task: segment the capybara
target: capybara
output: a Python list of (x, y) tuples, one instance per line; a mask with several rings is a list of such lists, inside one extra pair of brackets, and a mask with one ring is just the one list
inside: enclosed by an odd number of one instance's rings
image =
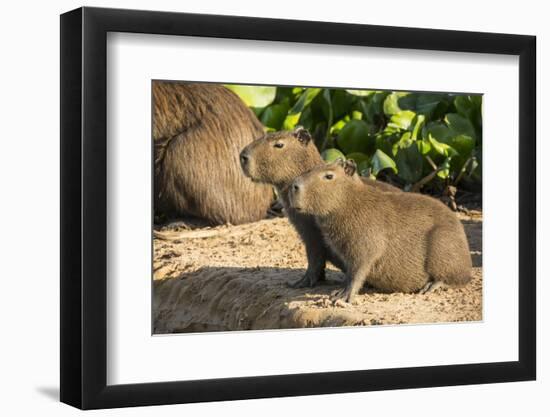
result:
[(154, 81), (152, 85), (153, 107), (153, 124), (155, 183), (155, 211), (170, 217), (193, 216), (205, 219), (212, 224), (239, 224), (263, 219), (274, 197), (270, 186), (250, 182), (243, 174), (239, 164), (239, 150), (264, 133), (262, 126), (253, 113), (231, 90), (219, 85), (209, 84)]
[[(240, 154), (242, 169), (253, 181), (275, 185), (280, 200), (291, 223), (293, 224), (305, 245), (308, 267), (304, 276), (300, 279), (289, 284), (293, 287), (299, 287), (314, 286), (318, 280), (324, 280), (326, 260), (328, 260), (340, 269), (344, 270), (344, 264), (336, 254), (324, 243), (322, 234), (311, 215), (298, 212), (288, 205), (288, 189), (294, 179), (311, 169), (325, 164), (308, 131), (300, 126), (292, 131), (284, 131), (266, 134), (245, 147)], [(376, 188), (386, 191), (401, 192), (398, 188), (383, 182), (362, 178), (367, 183)]]
[(427, 290), (430, 286), (451, 285), (464, 285), (471, 280), (471, 260), (467, 239), (462, 225), (453, 212), (441, 202), (431, 197), (414, 193), (385, 193), (359, 180), (354, 162), (340, 160), (334, 163), (314, 168), (294, 181), (289, 192), (289, 201), (294, 210), (314, 216), (326, 241), (344, 262), (346, 269), (346, 287), (339, 295), (344, 302), (351, 302), (365, 282), (374, 287), (386, 292), (413, 292)]

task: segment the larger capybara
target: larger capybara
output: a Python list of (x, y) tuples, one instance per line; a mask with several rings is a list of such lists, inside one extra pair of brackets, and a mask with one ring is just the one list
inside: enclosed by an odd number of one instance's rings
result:
[(383, 291), (392, 292), (414, 292), (428, 289), (432, 285), (464, 285), (471, 280), (471, 259), (467, 239), (462, 225), (453, 212), (439, 201), (431, 197), (414, 193), (385, 193), (359, 180), (354, 162), (339, 160), (332, 164), (316, 168), (294, 180), (289, 193), (289, 204), (299, 212), (313, 215), (330, 247), (339, 255), (346, 265), (346, 287), (339, 296), (345, 302), (351, 302), (365, 282)]
[(153, 109), (153, 126), (155, 181), (155, 211), (170, 217), (195, 216), (206, 220), (212, 224), (239, 224), (263, 219), (274, 197), (270, 186), (253, 183), (243, 175), (239, 162), (239, 153), (242, 148), (264, 133), (262, 125), (236, 94), (221, 85), (154, 81), (152, 85)]
[[(344, 262), (324, 242), (322, 234), (311, 215), (298, 212), (288, 205), (288, 188), (295, 179), (309, 170), (317, 166), (325, 164), (308, 131), (300, 126), (292, 131), (284, 131), (266, 134), (243, 149), (241, 153), (241, 162), (242, 168), (246, 175), (254, 181), (270, 184), (276, 187), (279, 198), (290, 221), (297, 231), (305, 245), (308, 266), (305, 275), (295, 282), (289, 284), (293, 287), (312, 287), (320, 280), (325, 279), (325, 267), (327, 259), (340, 269), (345, 270)], [(367, 183), (384, 191), (393, 192), (401, 192), (398, 188), (383, 182), (362, 178)]]

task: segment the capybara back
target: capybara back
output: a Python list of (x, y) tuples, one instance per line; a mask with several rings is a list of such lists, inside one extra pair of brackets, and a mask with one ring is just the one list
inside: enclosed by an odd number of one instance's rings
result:
[(264, 218), (273, 197), (271, 187), (252, 182), (243, 175), (239, 162), (239, 153), (242, 148), (264, 133), (262, 126), (255, 116), (233, 92), (221, 85), (154, 81), (152, 86), (153, 102), (153, 127), (155, 178), (155, 211), (171, 217), (194, 216), (208, 220), (211, 224), (237, 224), (255, 221)]

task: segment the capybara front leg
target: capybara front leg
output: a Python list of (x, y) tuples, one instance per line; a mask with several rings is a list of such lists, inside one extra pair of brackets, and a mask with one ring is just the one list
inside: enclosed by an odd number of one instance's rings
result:
[(308, 265), (305, 275), (300, 279), (294, 282), (290, 282), (288, 285), (293, 288), (312, 287), (316, 285), (318, 281), (325, 280), (325, 270), (327, 254), (327, 250), (319, 232), (316, 240), (310, 236), (304, 240), (308, 264)]
[(347, 281), (348, 283), (340, 298), (341, 301), (345, 303), (354, 303), (357, 295), (359, 291), (363, 286), (372, 268), (373, 262), (369, 262), (356, 268), (350, 268), (350, 272), (347, 277)]

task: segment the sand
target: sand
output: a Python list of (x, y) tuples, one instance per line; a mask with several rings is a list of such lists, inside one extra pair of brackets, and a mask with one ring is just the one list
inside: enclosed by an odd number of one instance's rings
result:
[(307, 265), (304, 248), (296, 233), (286, 218), (275, 218), (238, 226), (225, 226), (188, 230), (177, 223), (156, 229), (154, 241), (153, 323), (154, 333), (167, 333), (319, 327), (472, 321), (482, 321), (482, 213), (473, 210), (466, 213), (457, 213), (465, 228), (469, 241), (474, 268), (472, 281), (466, 287), (441, 289), (425, 294), (381, 293), (369, 288), (361, 293), (354, 305), (334, 303), (330, 300), (330, 293), (342, 286), (343, 273), (328, 264), (327, 281), (314, 288), (291, 289), (285, 283), (298, 279), (304, 274)]

